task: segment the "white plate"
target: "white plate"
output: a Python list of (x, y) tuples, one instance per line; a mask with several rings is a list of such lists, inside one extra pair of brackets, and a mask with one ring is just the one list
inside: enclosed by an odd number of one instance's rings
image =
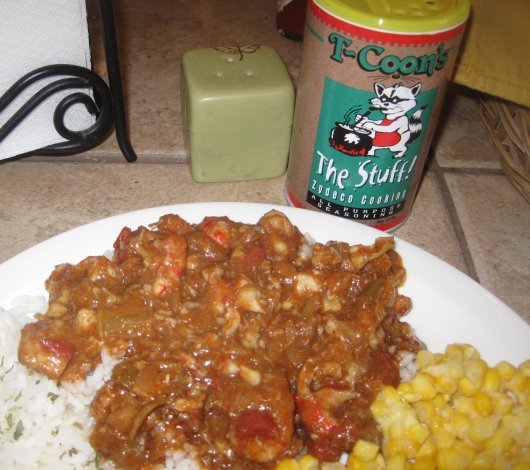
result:
[[(397, 250), (403, 258), (407, 273), (407, 281), (401, 292), (411, 297), (413, 302), (413, 310), (406, 318), (415, 329), (418, 335), (433, 352), (441, 352), (448, 343), (465, 342), (474, 345), (491, 365), (503, 359), (516, 364), (530, 358), (530, 326), (507, 306), (477, 283), (446, 263), (424, 251), (397, 238)], [(366, 226), (326, 214), (283, 206), (242, 203), (197, 203), (151, 208), (107, 218), (73, 229), (34, 246), (0, 265), (0, 307), (10, 308), (14, 299), (22, 295), (45, 295), (44, 282), (56, 265), (65, 262), (75, 263), (90, 255), (102, 254), (109, 249), (123, 226), (128, 226), (133, 229), (157, 221), (160, 216), (167, 213), (176, 213), (189, 222), (199, 222), (207, 215), (226, 215), (236, 221), (255, 223), (264, 213), (273, 208), (280, 210), (304, 233), (308, 233), (317, 241), (339, 240), (351, 243), (371, 244), (382, 233)]]

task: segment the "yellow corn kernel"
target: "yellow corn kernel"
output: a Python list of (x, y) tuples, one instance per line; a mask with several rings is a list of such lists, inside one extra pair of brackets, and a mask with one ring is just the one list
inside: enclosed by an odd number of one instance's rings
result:
[(385, 443), (384, 448), (384, 454), (387, 458), (392, 457), (396, 455), (400, 455), (406, 457), (413, 458), (416, 453), (416, 446), (410, 441), (404, 438), (401, 439), (393, 440), (392, 439)]
[(439, 409), (443, 409), (447, 406), (447, 402), (442, 394), (439, 394), (435, 396), (431, 401), (435, 408)]
[(530, 405), (530, 378), (526, 378), (526, 379), (523, 391), (522, 390), (521, 395), (519, 398), (521, 402), (521, 404), (526, 405)]
[(355, 457), (353, 454), (350, 454), (347, 461), (346, 468), (348, 470), (385, 470), (385, 463), (383, 458), (381, 454), (378, 454), (373, 460), (369, 461), (364, 461)]
[(483, 387), (484, 391), (489, 392), (496, 392), (499, 388), (501, 384), (501, 376), (496, 368), (488, 368), (484, 376), (484, 380)]
[(451, 358), (451, 359), (455, 357), (459, 360), (463, 360), (464, 356), (464, 351), (465, 349), (463, 344), (460, 344), (457, 343), (453, 344), (448, 344), (445, 350), (445, 357), (443, 354), (442, 356), (442, 360), (446, 358), (446, 357)]
[(443, 408), (438, 410), (438, 415), (445, 421), (449, 420), (454, 413), (454, 408), (453, 410), (451, 406), (446, 406)]
[(496, 463), (497, 459), (493, 452), (484, 451), (476, 454), (472, 461), (470, 465), (470, 469), (477, 470), (488, 470), (493, 469)]
[(418, 371), (423, 371), (433, 377), (436, 378), (440, 376), (447, 375), (447, 366), (445, 362), (443, 362), (438, 358), (436, 358), (434, 364), (428, 366), (423, 369), (419, 368)]
[(493, 409), (494, 413), (501, 416), (510, 413), (514, 405), (513, 399), (509, 395), (502, 393), (497, 393), (492, 396)]
[(471, 446), (466, 444), (466, 443), (459, 441), (458, 440), (455, 444), (454, 449), (460, 453), (461, 454), (467, 456), (468, 460), (471, 462), (474, 458), (476, 454), (476, 450)]
[(496, 369), (499, 373), (502, 379), (507, 381), (511, 379), (515, 372), (515, 367), (511, 364), (506, 361), (501, 361), (496, 365)]
[(459, 439), (464, 439), (471, 426), (471, 421), (468, 415), (457, 411), (455, 411), (452, 415), (449, 420), (449, 424), (452, 430)]
[(396, 454), (389, 458), (386, 463), (386, 470), (404, 470), (405, 468), (406, 462), (406, 458), (404, 455)]
[(399, 442), (397, 441), (393, 441), (389, 439), (383, 445), (383, 454), (387, 460), (391, 456), (399, 454), (401, 451), (401, 446)]
[(513, 470), (530, 470), (530, 462), (518, 462), (514, 465)]
[(476, 444), (482, 443), (493, 436), (496, 430), (497, 418), (495, 417), (487, 417), (485, 418), (477, 418), (473, 420), (471, 428), (469, 429), (468, 436), (471, 441)]
[(433, 442), (430, 437), (428, 439), (424, 441), (422, 445), (418, 450), (416, 453), (416, 458), (429, 458), (434, 459), (435, 456), (437, 452), (437, 448), (435, 444)]
[(488, 368), (488, 364), (484, 360), (479, 357), (464, 361), (463, 364), (465, 375), (473, 381), (476, 385), (482, 386), (483, 381), (485, 372)]
[(440, 393), (444, 393), (453, 394), (457, 390), (458, 386), (458, 381), (456, 378), (454, 379), (447, 374), (444, 374), (436, 376), (436, 385), (437, 389)]
[(511, 414), (503, 416), (502, 421), (502, 428), (506, 430), (513, 438), (516, 433), (520, 432), (523, 428), (522, 423), (519, 421), (517, 416)]
[(416, 359), (416, 363), (418, 367), (418, 368), (422, 369), (435, 363), (435, 357), (432, 353), (427, 350), (420, 350), (417, 355)]
[(413, 393), (419, 394), (424, 400), (430, 400), (434, 398), (437, 393), (433, 379), (428, 375), (424, 373), (420, 372), (411, 380), (412, 389)]
[(461, 362), (456, 361), (452, 360), (453, 361), (448, 361), (447, 366), (447, 370), (448, 376), (452, 379), (457, 380), (461, 378), (465, 375), (465, 371), (463, 366)]
[(468, 345), (465, 346), (465, 351), (464, 355), (465, 359), (473, 360), (476, 359), (483, 361), (477, 349), (472, 346), (468, 344)]
[(378, 455), (375, 461), (371, 462), (371, 467), (368, 469), (371, 470), (384, 470), (386, 469), (386, 465), (384, 459), (382, 455)]
[(447, 448), (445, 449), (440, 449), (436, 457), (436, 462), (438, 470), (463, 470), (468, 468), (472, 460), (466, 455), (460, 452), (454, 448)]
[(458, 389), (464, 396), (468, 397), (472, 397), (479, 391), (480, 387), (481, 386), (477, 384), (472, 381), (469, 377), (465, 376), (458, 381)]
[(415, 411), (418, 418), (421, 422), (426, 423), (430, 421), (434, 417), (436, 413), (434, 405), (430, 402), (419, 401), (413, 404), (413, 408)]
[(294, 459), (285, 459), (281, 461), (276, 465), (275, 470), (300, 470), (299, 463)]
[(432, 419), (428, 422), (431, 430), (431, 431), (443, 429), (445, 426), (445, 420), (440, 416), (436, 415), (431, 418)]
[(412, 386), (410, 382), (403, 382), (399, 384), (397, 390), (401, 396), (412, 392)]
[(391, 403), (396, 403), (400, 401), (400, 397), (399, 394), (395, 388), (391, 386), (385, 386), (382, 391), (381, 394), (381, 398)]
[(529, 359), (520, 364), (519, 369), (524, 376), (528, 378), (530, 378), (530, 359)]
[(370, 407), (370, 410), (374, 418), (378, 420), (387, 417), (388, 412), (389, 408), (385, 402), (385, 401), (379, 398), (376, 398), (372, 403)]
[(436, 461), (433, 457), (429, 456), (425, 456), (421, 457), (417, 457), (415, 460), (413, 467), (414, 470), (435, 470), (436, 468)]
[(419, 423), (417, 423), (407, 428), (405, 434), (406, 438), (417, 444), (422, 444), (426, 440), (430, 433), (426, 428)]
[(464, 414), (471, 415), (474, 409), (473, 403), (473, 399), (469, 397), (463, 396), (456, 396), (453, 402), (454, 408), (454, 409), (459, 412)]
[(455, 437), (452, 433), (442, 429), (432, 431), (432, 435), (433, 441), (439, 449), (451, 448), (455, 442)]
[(501, 428), (496, 430), (492, 436), (484, 442), (484, 449), (492, 452), (496, 454), (501, 455), (505, 453), (509, 447), (511, 439), (511, 437), (506, 430)]
[(478, 391), (473, 400), (473, 405), (476, 412), (481, 416), (487, 416), (491, 414), (493, 410), (493, 404), (491, 398), (485, 393), (481, 391)]
[(515, 442), (511, 442), (509, 447), (505, 455), (505, 457), (509, 459), (510, 461), (515, 462), (519, 460), (520, 458), (520, 448)]
[(363, 461), (370, 461), (375, 459), (379, 451), (379, 447), (378, 444), (361, 439), (356, 442), (356, 443), (353, 449), (353, 455), (357, 458)]
[(419, 401), (423, 398), (422, 397), (420, 394), (412, 392), (408, 392), (403, 394), (403, 398), (406, 402), (410, 403), (414, 403)]
[(389, 436), (391, 441), (393, 441), (397, 442), (405, 439), (406, 438), (405, 431), (405, 427), (400, 424), (395, 424), (389, 428)]
[(307, 454), (309, 455), (305, 455), (298, 461), (299, 469), (300, 470), (318, 470), (319, 466), (319, 462), (316, 458), (311, 455)]
[(519, 371), (516, 371), (511, 378), (508, 383), (507, 386), (509, 390), (518, 393), (522, 393), (525, 387), (526, 383), (526, 379), (524, 375)]

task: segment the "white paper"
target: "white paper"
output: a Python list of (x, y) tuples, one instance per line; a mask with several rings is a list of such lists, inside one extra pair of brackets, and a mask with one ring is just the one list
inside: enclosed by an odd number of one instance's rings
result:
[[(56, 64), (66, 64), (77, 65), (90, 69), (91, 63), (85, 0), (0, 0), (0, 95), (4, 94), (6, 90), (25, 74), (39, 67)], [(66, 90), (52, 95), (36, 109), (0, 143), (0, 160), (23, 154), (50, 145), (66, 141), (57, 132), (53, 125), (53, 113), (61, 99), (77, 91), (87, 92), (87, 90)], [(32, 85), (5, 110), (0, 113), (0, 127), (33, 95), (46, 84), (65, 77), (52, 77)], [(68, 111), (65, 121), (66, 126), (72, 130), (87, 129), (94, 121), (94, 117), (88, 113), (82, 105), (76, 104)]]

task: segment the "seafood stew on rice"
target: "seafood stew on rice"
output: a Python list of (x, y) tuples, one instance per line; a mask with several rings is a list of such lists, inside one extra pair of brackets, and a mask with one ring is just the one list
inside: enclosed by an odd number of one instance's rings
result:
[(113, 257), (91, 256), (76, 264), (58, 265), (46, 282), (50, 302), (47, 311), (23, 328), (19, 348), (19, 362), (67, 386), (87, 379), (100, 363), (102, 352), (118, 359), (111, 376), (99, 389), (89, 409), (95, 423), (89, 441), (98, 454), (122, 468), (146, 468), (163, 463), (170, 452), (184, 451), (206, 468), (272, 468), (280, 460), (300, 454), (304, 448), (323, 461), (337, 460), (342, 452), (351, 450), (358, 439), (379, 440), (379, 431), (368, 406), (384, 385), (397, 385), (400, 380), (400, 361), (423, 347), (403, 318), (411, 308), (411, 300), (397, 291), (407, 276), (392, 237), (379, 237), (372, 246), (352, 245), (343, 242), (311, 243), (281, 212), (269, 211), (255, 225), (236, 222), (224, 217), (207, 217), (199, 224), (190, 224), (177, 215), (167, 214), (148, 227), (123, 228), (115, 242)]

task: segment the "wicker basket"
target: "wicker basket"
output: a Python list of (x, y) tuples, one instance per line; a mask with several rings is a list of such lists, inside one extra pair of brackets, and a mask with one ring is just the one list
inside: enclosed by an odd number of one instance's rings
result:
[(483, 97), (478, 100), (479, 111), (488, 131), (490, 141), (499, 155), (502, 167), (507, 177), (530, 204), (530, 109), (497, 98)]

